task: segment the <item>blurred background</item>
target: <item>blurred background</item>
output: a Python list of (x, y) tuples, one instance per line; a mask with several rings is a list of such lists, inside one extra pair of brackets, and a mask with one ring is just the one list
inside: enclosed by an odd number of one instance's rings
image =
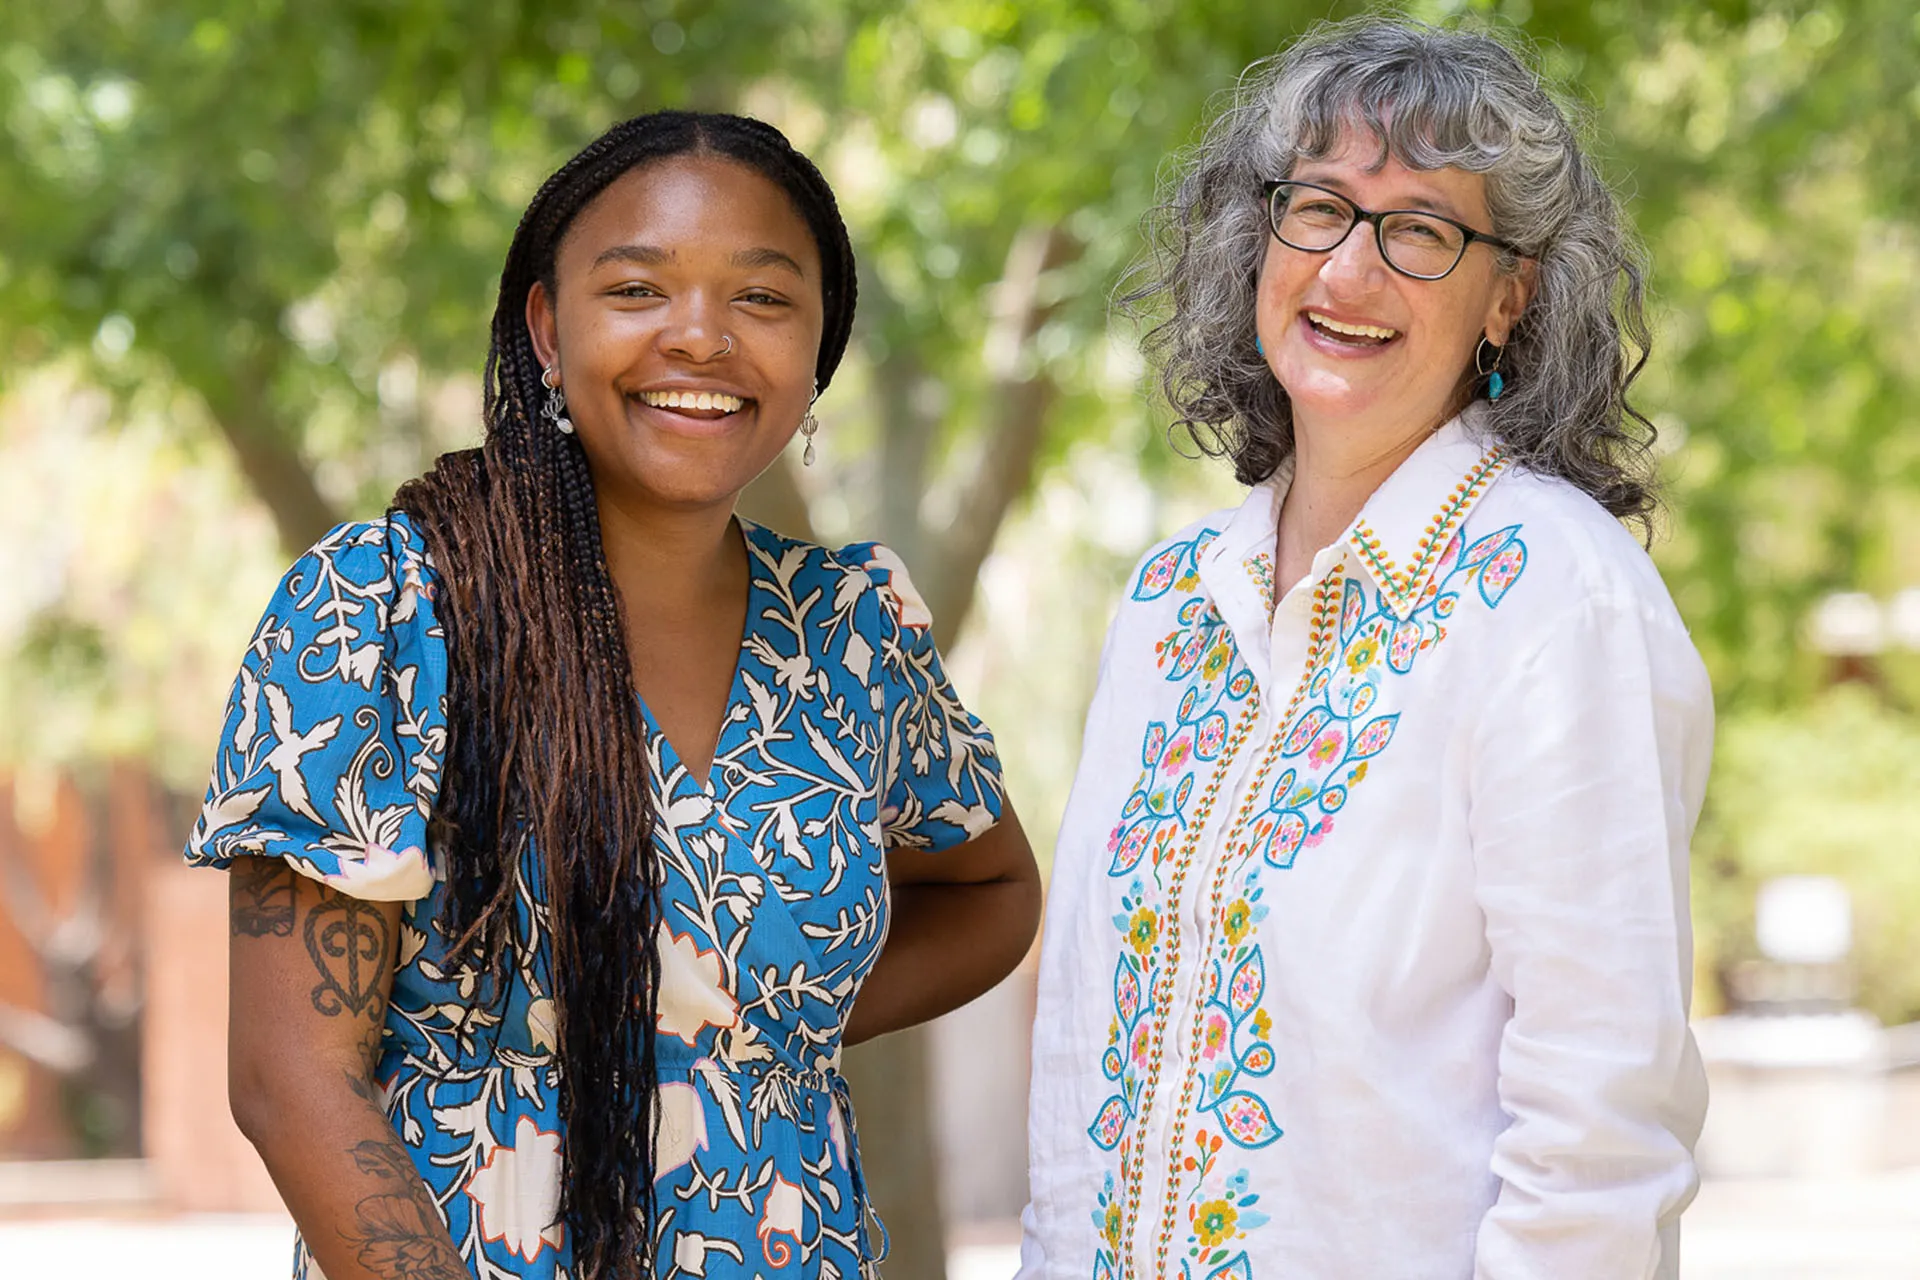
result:
[[(1229, 472), (1171, 447), (1130, 327), (1108, 313), (1160, 173), (1241, 69), (1317, 19), (1359, 10), (1323, 0), (527, 0), (65, 0), (0, 8), (0, 1252), (11, 1274), (280, 1275), (291, 1227), (224, 1110), (225, 884), (178, 867), (235, 663), (284, 564), (335, 521), (379, 513), (396, 483), (478, 436), (479, 373), (500, 259), (519, 212), (542, 177), (610, 121), (662, 105), (742, 110), (779, 123), (834, 181), (862, 259), (860, 318), (847, 367), (821, 406), (820, 465), (783, 460), (747, 496), (756, 517), (827, 542), (879, 536), (900, 551), (928, 596), (960, 692), (999, 734), (1015, 799), (1045, 862), (1071, 777), (1097, 652), (1120, 582), (1143, 547), (1204, 510), (1238, 501)], [(1640, 400), (1657, 423), (1670, 504), (1653, 551), (1713, 673), (1721, 722), (1714, 781), (1695, 849), (1696, 1016), (1715, 1091), (1686, 1266), (1689, 1277), (1920, 1277), (1920, 357), (1920, 21), (1910, 0), (1434, 0), (1406, 6), (1426, 19), (1470, 14), (1524, 33), (1588, 120), (1595, 148), (1651, 249), (1659, 334)], [(889, 1280), (1009, 1276), (1025, 1184), (1023, 1130), (1031, 970), (930, 1030), (887, 1038), (851, 1063), (872, 1179), (897, 1246)]]

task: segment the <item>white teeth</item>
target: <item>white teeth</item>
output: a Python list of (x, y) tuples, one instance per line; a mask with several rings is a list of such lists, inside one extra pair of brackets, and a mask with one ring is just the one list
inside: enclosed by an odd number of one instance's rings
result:
[(640, 399), (651, 407), (702, 410), (719, 410), (726, 413), (738, 412), (746, 403), (740, 398), (722, 393), (683, 391), (651, 391), (641, 393)]
[(1338, 322), (1320, 313), (1309, 311), (1308, 315), (1310, 320), (1317, 325), (1337, 333), (1385, 340), (1397, 336), (1397, 330), (1369, 325)]

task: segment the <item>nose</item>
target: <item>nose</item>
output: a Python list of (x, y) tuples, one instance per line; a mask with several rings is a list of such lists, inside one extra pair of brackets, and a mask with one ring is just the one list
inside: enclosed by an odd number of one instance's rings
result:
[(708, 300), (704, 295), (696, 293), (681, 298), (659, 336), (662, 351), (693, 363), (706, 364), (731, 353), (735, 345), (724, 329), (725, 303)]
[(1378, 286), (1390, 269), (1380, 254), (1373, 226), (1365, 221), (1357, 221), (1340, 245), (1325, 254), (1319, 273), (1323, 282), (1342, 296), (1349, 296), (1370, 291)]

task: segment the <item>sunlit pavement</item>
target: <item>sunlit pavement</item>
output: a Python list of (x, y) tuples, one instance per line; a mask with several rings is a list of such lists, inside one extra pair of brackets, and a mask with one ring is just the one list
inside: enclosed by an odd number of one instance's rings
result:
[[(1920, 1169), (1863, 1179), (1722, 1181), (1707, 1184), (1685, 1221), (1684, 1280), (1913, 1280), (1920, 1275)], [(0, 1222), (0, 1255), (7, 1278), (73, 1280), (248, 1280), (286, 1276), (291, 1252), (291, 1224), (283, 1218), (202, 1216), (161, 1220), (73, 1218)], [(996, 1240), (965, 1243), (950, 1255), (949, 1280), (1008, 1280), (1017, 1267), (1018, 1250), (1007, 1231)]]

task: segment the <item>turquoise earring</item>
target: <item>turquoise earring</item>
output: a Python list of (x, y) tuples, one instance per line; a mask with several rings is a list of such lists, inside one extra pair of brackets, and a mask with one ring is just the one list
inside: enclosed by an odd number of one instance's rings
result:
[[(1505, 380), (1499, 369), (1500, 361), (1504, 353), (1504, 348), (1493, 344), (1483, 336), (1475, 352), (1475, 362), (1476, 372), (1487, 379), (1488, 397), (1489, 401), (1498, 401), (1504, 390)], [(1491, 369), (1486, 367), (1484, 353), (1490, 346), (1494, 352)]]
[(1260, 338), (1257, 335), (1255, 344), (1257, 353), (1264, 357), (1264, 347)]

